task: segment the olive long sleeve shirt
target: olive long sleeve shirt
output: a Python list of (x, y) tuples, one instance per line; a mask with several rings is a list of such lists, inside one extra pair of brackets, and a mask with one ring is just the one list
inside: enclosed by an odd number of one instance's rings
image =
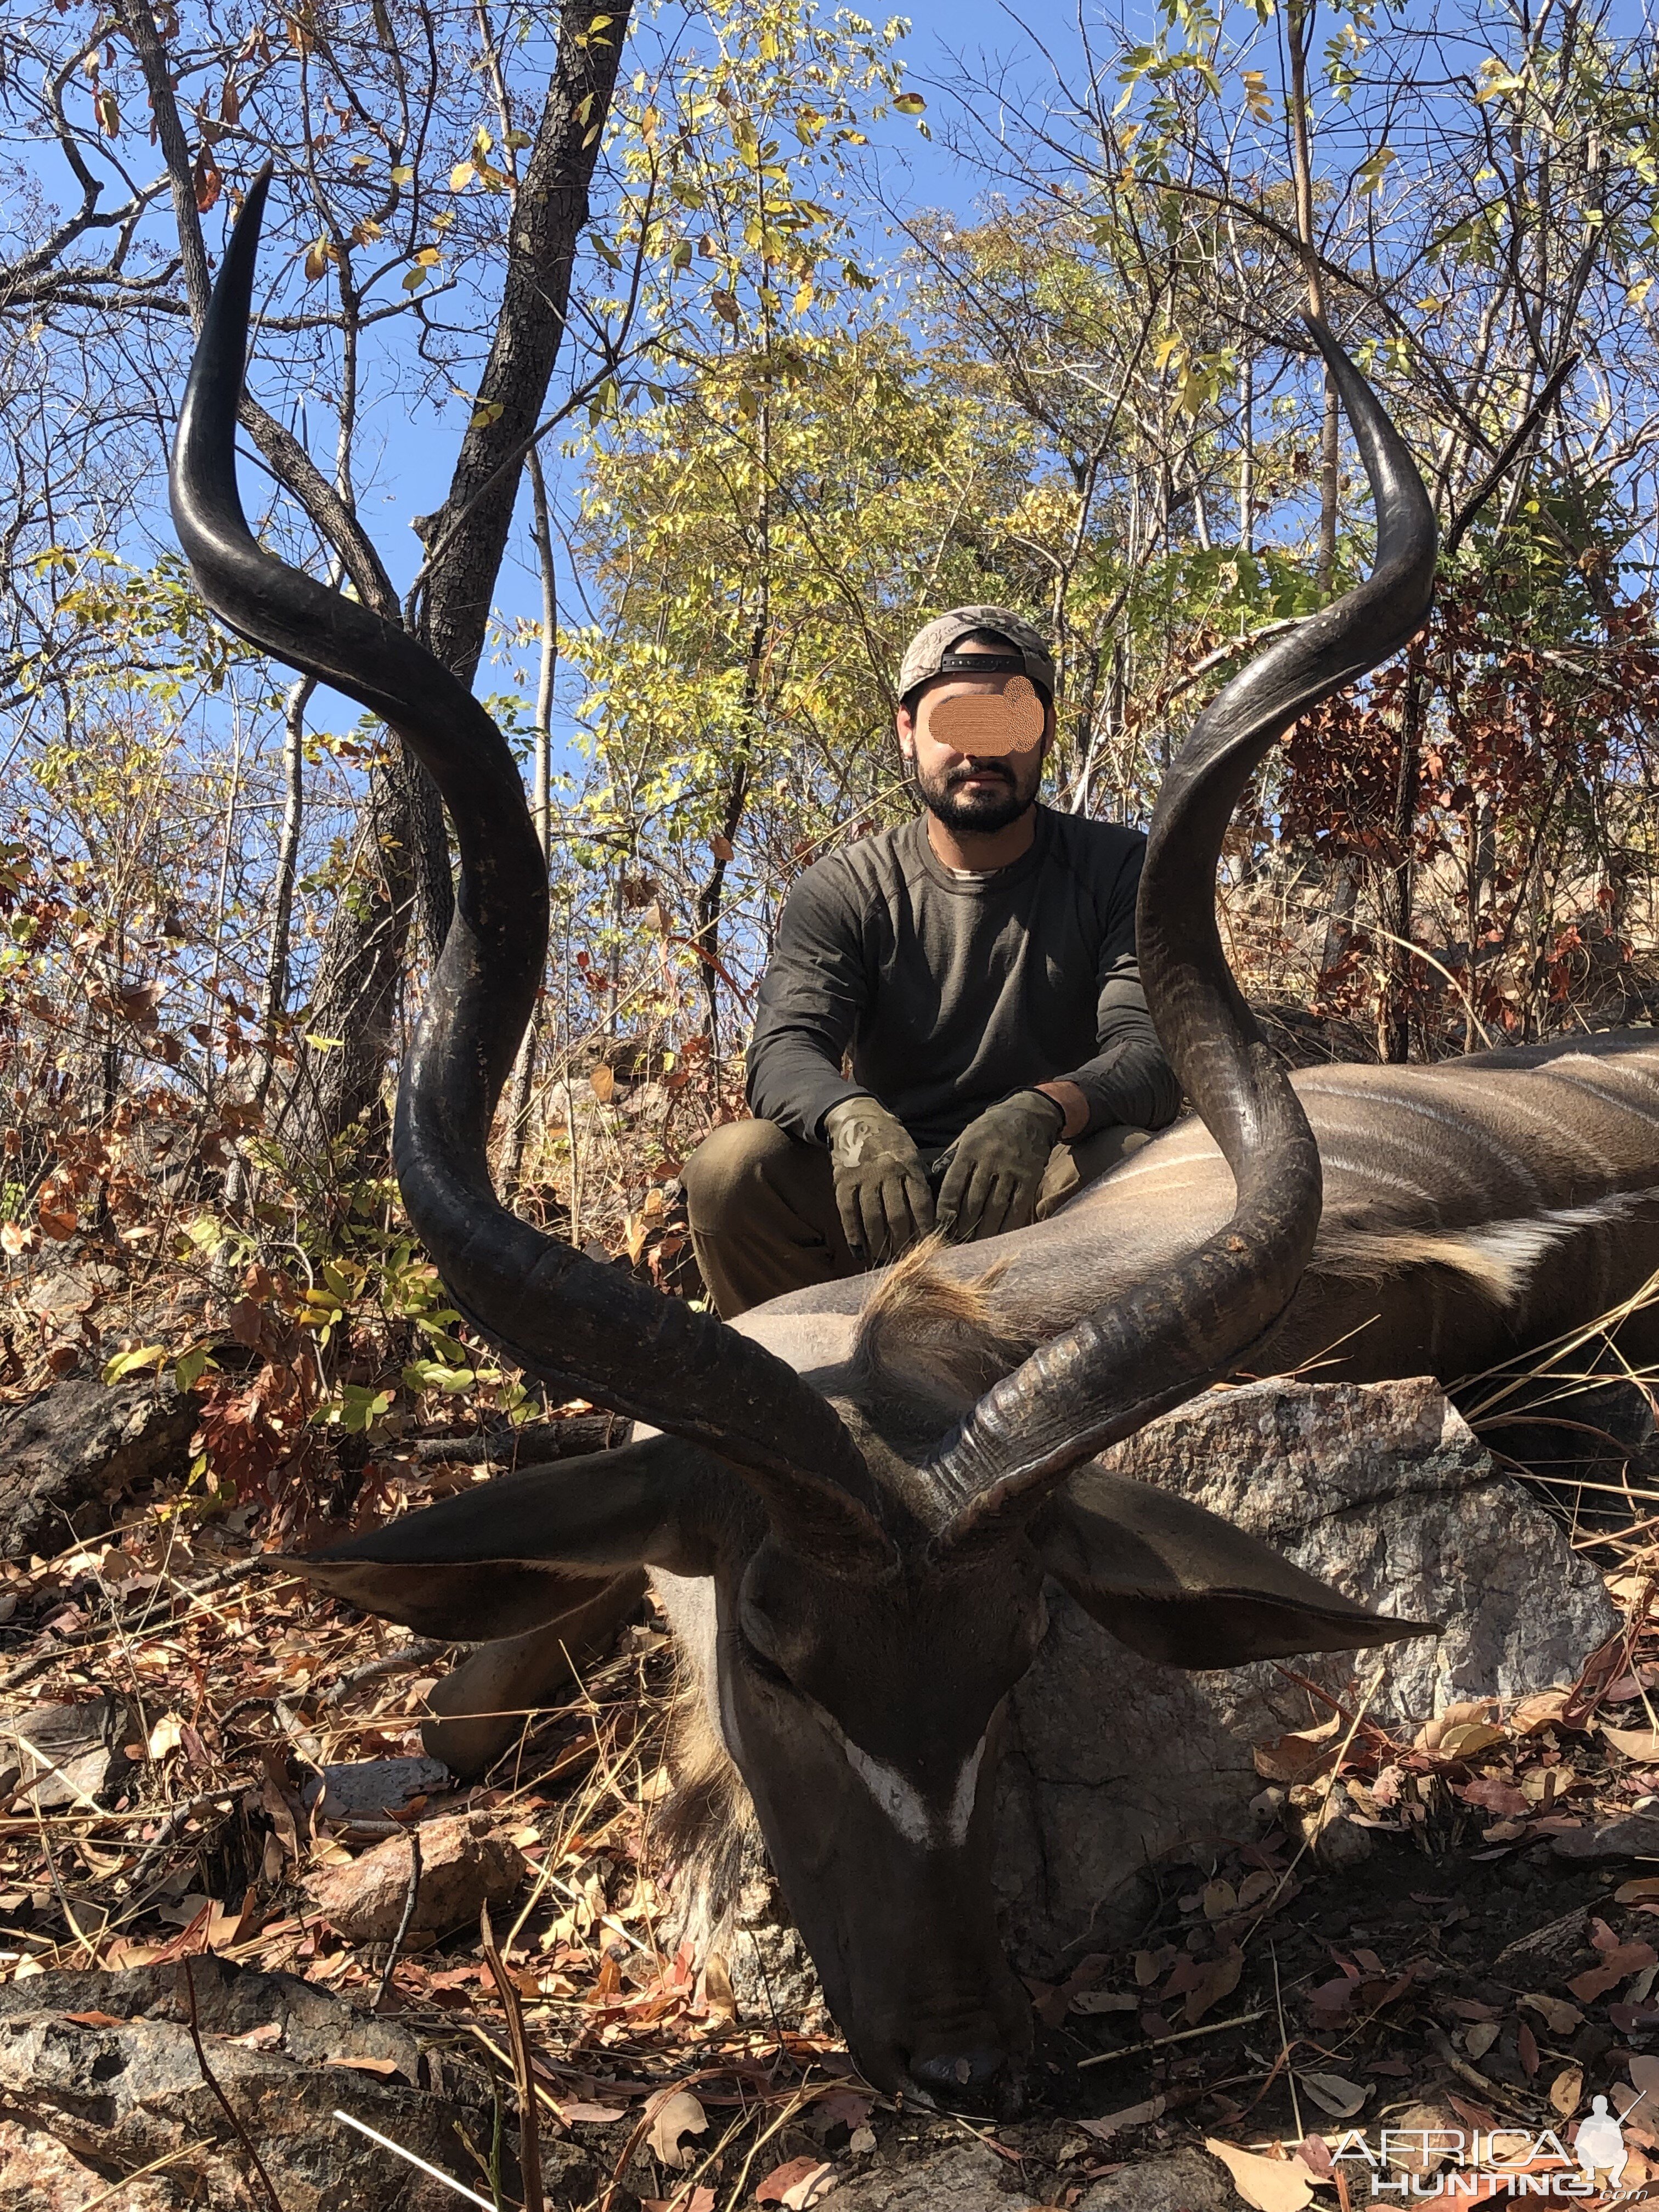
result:
[[(1134, 906), (1146, 841), (1138, 831), (1039, 808), (1032, 848), (1006, 869), (962, 876), (941, 864), (927, 840), (925, 817), (854, 844), (810, 867), (792, 887), (782, 912), (774, 954), (761, 986), (746, 1080), (750, 1111), (809, 1142), (822, 1142), (824, 1115), (846, 1097), (872, 1094), (896, 1115), (923, 1150), (948, 1144), (988, 1106), (1022, 1088), (1062, 1079), (1078, 1085), (1090, 1103), (1089, 1130), (1114, 1122), (1154, 1129), (1175, 1118), (1180, 1091), (1153, 1030), (1137, 969)], [(852, 1078), (842, 1073), (850, 1048)]]

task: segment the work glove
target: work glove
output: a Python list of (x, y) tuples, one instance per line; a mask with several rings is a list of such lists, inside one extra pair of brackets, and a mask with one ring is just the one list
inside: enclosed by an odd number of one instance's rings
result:
[(1031, 1223), (1044, 1174), (1066, 1119), (1062, 1107), (1045, 1092), (1024, 1089), (984, 1110), (933, 1164), (936, 1180), (944, 1170), (938, 1202), (938, 1228), (952, 1243), (979, 1241)]
[(933, 1199), (921, 1155), (904, 1126), (874, 1098), (865, 1094), (842, 1101), (824, 1116), (823, 1130), (830, 1151), (836, 1202), (847, 1241), (854, 1255), (872, 1267), (895, 1260), (933, 1228)]

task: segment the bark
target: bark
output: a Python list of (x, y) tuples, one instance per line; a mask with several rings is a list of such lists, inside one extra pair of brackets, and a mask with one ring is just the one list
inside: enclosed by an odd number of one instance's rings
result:
[[(1314, 210), (1308, 112), (1307, 65), (1312, 39), (1317, 0), (1296, 0), (1289, 13), (1286, 32), (1291, 90), (1287, 115), (1297, 216), (1310, 313), (1323, 321), (1327, 316), (1323, 278), (1314, 236)], [(1321, 443), (1319, 546), (1317, 575), (1322, 595), (1329, 593), (1334, 580), (1339, 483), (1340, 422), (1334, 380), (1326, 371)]]

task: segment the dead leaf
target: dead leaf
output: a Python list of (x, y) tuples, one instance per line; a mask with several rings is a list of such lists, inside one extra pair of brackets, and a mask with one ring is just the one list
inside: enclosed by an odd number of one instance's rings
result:
[(331, 2067), (362, 2071), (383, 2078), (396, 2076), (401, 2070), (397, 2062), (391, 2058), (337, 2055), (327, 2057), (325, 2063)]
[(1607, 1742), (1631, 1759), (1644, 1763), (1651, 1763), (1659, 1759), (1659, 1732), (1650, 1729), (1622, 1729), (1602, 1724), (1601, 1732)]
[(763, 2181), (756, 2191), (756, 2202), (760, 2204), (775, 2204), (784, 2208), (784, 2212), (802, 2212), (827, 2193), (834, 2180), (834, 2167), (830, 2162), (801, 2156), (778, 2166)]
[(1137, 2011), (1141, 2001), (1132, 1993), (1095, 1990), (1077, 1992), (1070, 2000), (1070, 2010), (1075, 2014), (1091, 2014)]
[(1438, 1756), (1447, 1760), (1465, 1760), (1507, 1741), (1504, 1730), (1483, 1721), (1469, 1721), (1445, 1729), (1436, 1748)]
[(1614, 1902), (1626, 1905), (1659, 1900), (1659, 1878), (1648, 1877), (1633, 1880), (1621, 1884), (1613, 1893)]
[(735, 2022), (738, 2017), (738, 2006), (726, 1965), (722, 1954), (716, 1952), (709, 1954), (704, 1970), (704, 1995), (711, 2018), (727, 2022)]
[[(1297, 2071), (1297, 2080), (1313, 2102), (1332, 2117), (1346, 2119), (1353, 2117), (1365, 2103), (1369, 2090), (1340, 2075), (1326, 2072), (1304, 2073)], [(1489, 2031), (1495, 2039), (1497, 2030)]]
[[(280, 2022), (264, 2022), (245, 2033), (232, 2039), (246, 2047), (257, 2050), (270, 2049), (281, 2044), (284, 2029)], [(337, 2063), (331, 2059), (327, 2063)]]
[(1565, 2068), (1556, 2076), (1549, 2089), (1549, 2102), (1564, 2119), (1571, 2117), (1582, 2098), (1583, 2081), (1583, 2068), (1575, 2063)]
[(1079, 2120), (1073, 2124), (1097, 2141), (1106, 2142), (1124, 2130), (1146, 2125), (1161, 2117), (1166, 2108), (1166, 2100), (1159, 2094), (1095, 2120)]
[(1517, 2029), (1517, 2053), (1523, 2070), (1529, 2083), (1535, 2076), (1542, 2062), (1535, 2036), (1528, 2025), (1522, 2021)]
[(1243, 1954), (1236, 1945), (1224, 1957), (1201, 1966), (1184, 1999), (1183, 2016), (1188, 2026), (1196, 2025), (1216, 2003), (1236, 1989), (1242, 1976)]
[(1253, 1759), (1257, 1773), (1267, 1781), (1283, 1784), (1298, 1784), (1314, 1776), (1334, 1758), (1340, 1747), (1339, 1733), (1343, 1724), (1340, 1715), (1334, 1715), (1327, 1722), (1309, 1729), (1290, 1733), (1266, 1745), (1254, 1747)]
[(62, 2016), (73, 2024), (100, 2027), (124, 2027), (130, 2024), (120, 2017), (94, 2010), (85, 2012), (69, 2012)]
[(1538, 2013), (1552, 2033), (1558, 2035), (1569, 2035), (1583, 2025), (1584, 2015), (1577, 2008), (1558, 1997), (1540, 1993), (1529, 1993), (1522, 1996), (1518, 2001), (1521, 2006)]
[(708, 2125), (708, 2116), (699, 2100), (689, 2092), (682, 2090), (671, 2093), (655, 2110), (647, 2139), (653, 2154), (663, 2164), (678, 2171), (691, 2166), (700, 2154), (696, 2148), (682, 2148), (680, 2140), (683, 2136), (705, 2134)]
[(1212, 2138), (1206, 2138), (1205, 2148), (1225, 2164), (1239, 2194), (1255, 2212), (1299, 2212), (1312, 2201), (1314, 2175), (1299, 2157), (1278, 2161)]
[(1213, 1923), (1224, 1919), (1238, 1910), (1238, 1896), (1231, 1883), (1218, 1878), (1206, 1884), (1201, 1893), (1201, 1905), (1206, 1918)]
[(711, 851), (715, 860), (722, 865), (730, 863), (733, 858), (734, 848), (729, 837), (720, 832), (715, 832), (710, 839)]
[(160, 1761), (178, 1747), (181, 1740), (183, 1723), (179, 1715), (168, 1713), (158, 1720), (150, 1732), (147, 1747), (149, 1758), (153, 1761)]
[(1469, 2057), (1478, 2062), (1498, 2040), (1501, 2031), (1497, 2024), (1488, 2022), (1472, 2025), (1465, 2033), (1462, 2039)]
[(1626, 2062), (1629, 2078), (1638, 2091), (1650, 2096), (1659, 2094), (1659, 2056), (1633, 2055)]
[(1589, 1969), (1567, 1981), (1565, 1985), (1582, 2003), (1590, 2003), (1626, 1978), (1659, 1961), (1659, 1956), (1650, 1944), (1639, 1942), (1624, 1943), (1603, 1954), (1603, 1963), (1598, 1967)]
[(614, 1097), (617, 1086), (614, 1072), (609, 1066), (600, 1065), (590, 1073), (589, 1081), (593, 1096), (599, 1103), (609, 1103)]
[(601, 2125), (611, 2124), (626, 2118), (625, 2109), (578, 2100), (568, 2103), (559, 2103), (556, 2107), (558, 2118), (565, 2124), (578, 2124)]

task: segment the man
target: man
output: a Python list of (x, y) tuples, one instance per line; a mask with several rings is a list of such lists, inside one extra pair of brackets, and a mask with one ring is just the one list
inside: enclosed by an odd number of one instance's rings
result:
[(1180, 1095), (1152, 1024), (1136, 969), (1133, 910), (1146, 844), (1139, 832), (1048, 811), (1036, 799), (1054, 730), (1054, 662), (1037, 631), (1008, 610), (973, 605), (939, 617), (911, 640), (901, 668), (896, 732), (925, 812), (898, 828), (854, 843), (808, 868), (789, 892), (759, 998), (746, 1081), (753, 1120), (722, 1126), (685, 1164), (684, 1177), (695, 1252), (719, 1313), (728, 1319), (772, 1297), (890, 1261), (935, 1228), (951, 1243), (986, 1238), (1041, 1218), (1175, 1116)]

